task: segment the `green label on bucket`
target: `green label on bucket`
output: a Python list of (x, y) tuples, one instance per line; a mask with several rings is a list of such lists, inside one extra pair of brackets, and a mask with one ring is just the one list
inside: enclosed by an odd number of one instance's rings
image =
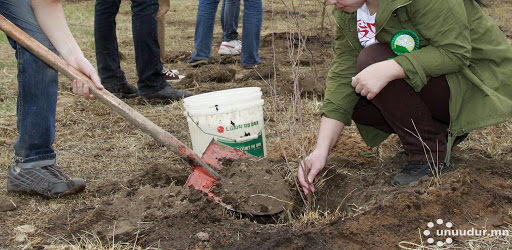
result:
[(223, 140), (219, 138), (217, 138), (218, 141), (224, 144), (238, 149), (242, 151), (258, 157), (264, 157), (264, 151), (263, 138), (262, 134), (258, 134), (258, 138), (248, 141), (240, 143), (238, 143), (231, 141)]

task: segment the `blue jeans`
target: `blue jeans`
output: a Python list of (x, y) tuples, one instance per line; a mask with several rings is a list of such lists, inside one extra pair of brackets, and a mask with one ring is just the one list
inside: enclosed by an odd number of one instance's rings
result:
[[(19, 135), (14, 144), (14, 157), (15, 163), (19, 166), (43, 166), (55, 163), (56, 155), (52, 147), (55, 136), (55, 119), (58, 90), (58, 74), (57, 72), (13, 40), (9, 38), (9, 42), (15, 50), (15, 55), (18, 62), (18, 72), (17, 77), (18, 85), (17, 108), (17, 128)], [(31, 5), (31, 0), (0, 0), (0, 13), (9, 20), (52, 51), (56, 53), (55, 49), (41, 29), (34, 16)]]
[(237, 40), (239, 39), (237, 30), (238, 28), (240, 9), (240, 0), (223, 0), (221, 10), (221, 22), (223, 34), (222, 39), (223, 42), (228, 42), (232, 40)]
[[(263, 11), (262, 0), (244, 0), (244, 5), (242, 39), (242, 50), (241, 61), (244, 66), (252, 66), (261, 64), (258, 52), (260, 44), (260, 38), (262, 23)], [(192, 60), (208, 60), (210, 56), (211, 52), (214, 25), (217, 8), (220, 0), (199, 0), (194, 40), (195, 50), (192, 56)], [(231, 4), (228, 1), (226, 7)], [(227, 0), (231, 2), (235, 0)]]
[[(163, 66), (160, 60), (160, 51), (157, 34), (157, 21), (156, 16), (159, 6), (158, 0), (131, 0), (132, 20), (132, 29), (135, 52), (136, 67), (138, 78), (138, 88), (141, 95), (151, 94), (159, 91), (168, 86), (161, 71)], [(94, 28), (98, 73), (104, 85), (115, 85), (127, 83), (124, 73), (121, 69), (120, 64), (118, 45), (116, 33), (116, 23), (115, 19), (120, 7), (121, 0), (97, 0), (95, 6), (95, 15)]]

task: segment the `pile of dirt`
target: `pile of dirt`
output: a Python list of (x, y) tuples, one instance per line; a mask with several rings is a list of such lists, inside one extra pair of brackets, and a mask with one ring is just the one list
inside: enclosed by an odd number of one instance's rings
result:
[(271, 163), (268, 159), (256, 158), (244, 158), (246, 159), (231, 160), (223, 161), (223, 169), (219, 172), (224, 178), (216, 183), (212, 191), (225, 203), (232, 206), (236, 211), (242, 211), (246, 214), (255, 215), (271, 215), (282, 211), (286, 208), (291, 206), (291, 194), (288, 186), (281, 175), (274, 169)]
[(236, 73), (236, 69), (223, 66), (213, 65), (209, 65), (211, 66), (201, 68), (190, 72), (184, 79), (180, 81), (180, 85), (181, 84), (188, 87), (193, 87), (192, 83), (196, 82), (205, 83), (213, 83), (211, 82), (219, 83), (223, 83), (232, 81), (235, 77)]
[[(243, 215), (226, 210), (202, 192), (184, 187), (184, 175), (172, 172), (164, 166), (156, 166), (107, 192), (103, 189), (93, 190), (102, 199), (96, 204), (91, 204), (51, 219), (54, 223), (47, 230), (75, 236), (90, 232), (105, 240), (113, 238), (120, 241), (131, 242), (135, 240), (143, 247), (180, 248), (200, 247), (253, 249), (324, 248), (394, 248), (402, 241), (419, 243), (420, 232), (426, 229), (427, 223), (442, 219), (450, 222), (458, 229), (473, 227), (485, 227), (491, 229), (512, 221), (508, 213), (512, 206), (512, 195), (511, 186), (512, 172), (509, 168), (511, 162), (500, 162), (484, 159), (471, 159), (456, 157), (457, 169), (442, 176), (440, 185), (435, 185), (431, 178), (424, 178), (418, 182), (404, 187), (391, 185), (391, 179), (400, 169), (405, 156), (397, 156), (384, 163), (370, 164), (355, 162), (343, 157), (333, 157), (328, 160), (326, 170), (319, 175), (316, 185), (317, 189), (311, 210), (307, 210), (306, 203), (293, 185), (287, 187), (273, 186), (281, 181), (271, 180), (265, 182), (257, 181), (258, 187), (253, 186), (254, 174), (265, 172), (264, 176), (276, 177), (275, 166), (284, 162), (263, 160), (223, 162), (226, 168), (220, 172), (228, 177), (213, 190), (227, 202), (234, 200), (233, 205), (243, 209), (261, 209), (261, 205), (247, 206), (247, 196), (262, 188), (267, 189), (292, 190), (296, 193), (292, 200), (296, 207), (288, 207), (286, 216), (301, 217), (308, 211), (319, 211), (326, 214), (339, 214), (338, 218), (325, 224), (307, 225), (301, 229), (282, 222), (284, 214), (265, 219)], [(258, 224), (253, 221), (264, 221), (268, 224)], [(454, 238), (455, 242), (464, 238)], [(240, 182), (234, 186), (233, 181)]]
[(229, 212), (202, 192), (197, 190), (184, 187), (183, 176), (167, 166), (161, 166), (153, 166), (125, 183), (113, 183), (109, 186), (95, 189), (90, 191), (91, 195), (100, 198), (96, 204), (85, 203), (83, 207), (54, 216), (46, 230), (66, 238), (73, 237), (77, 238), (95, 235), (106, 242), (111, 239), (122, 242), (136, 243), (144, 247), (175, 248), (183, 249), (193, 246), (202, 248), (207, 247), (222, 248), (236, 243), (264, 230), (264, 225), (257, 224), (248, 219), (239, 220), (243, 215)]
[(171, 52), (167, 52), (164, 57), (164, 63), (173, 64), (173, 63), (177, 63), (181, 61), (189, 61), (192, 53), (188, 51), (169, 51)]
[[(314, 246), (322, 248), (392, 249), (397, 247), (400, 242), (411, 242), (419, 245), (422, 240), (426, 245), (426, 237), (423, 233), (429, 222), (438, 223), (440, 218), (444, 223), (451, 222), (456, 229), (468, 229), (472, 228), (494, 230), (512, 222), (509, 212), (512, 207), (512, 196), (511, 185), (512, 172), (509, 167), (512, 162), (500, 162), (484, 159), (471, 159), (456, 158), (458, 165), (457, 169), (442, 176), (440, 185), (434, 185), (431, 178), (424, 178), (418, 182), (406, 187), (390, 185), (391, 178), (400, 169), (399, 165), (391, 162), (382, 165), (386, 167), (353, 164), (344, 158), (334, 158), (329, 160), (328, 165), (332, 167), (324, 173), (323, 183), (319, 186), (316, 196), (317, 207), (321, 209), (342, 211), (341, 217), (331, 223), (291, 233), (287, 231), (274, 231), (259, 236), (261, 240), (236, 246), (244, 249), (258, 244), (262, 249), (285, 248), (307, 248), (312, 246), (311, 239), (315, 239)], [(460, 236), (452, 237), (453, 244), (471, 238)], [(434, 237), (435, 242), (446, 240), (442, 237)]]

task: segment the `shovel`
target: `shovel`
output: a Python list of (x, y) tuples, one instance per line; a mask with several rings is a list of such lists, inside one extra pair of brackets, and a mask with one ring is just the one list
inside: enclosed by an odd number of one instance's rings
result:
[[(196, 189), (206, 193), (225, 208), (236, 211), (232, 206), (222, 202), (222, 199), (212, 192), (215, 182), (222, 179), (221, 175), (212, 168), (221, 169), (221, 163), (223, 159), (239, 159), (249, 157), (253, 157), (246, 153), (213, 140), (207, 148), (202, 158), (172, 135), (155, 124), (105, 89), (101, 90), (97, 89), (89, 78), (73, 67), (4, 17), (0, 14), (0, 29), (6, 33), (7, 35), (46, 63), (71, 80), (75, 79), (79, 79), (89, 85), (89, 91), (100, 101), (112, 110), (120, 115), (132, 124), (155, 139), (159, 143), (163, 145), (175, 153), (190, 164), (194, 169), (187, 182), (187, 186), (191, 186)], [(269, 215), (278, 213), (284, 210), (284, 206), (275, 206), (264, 212), (256, 211), (237, 211), (238, 212), (259, 215)]]

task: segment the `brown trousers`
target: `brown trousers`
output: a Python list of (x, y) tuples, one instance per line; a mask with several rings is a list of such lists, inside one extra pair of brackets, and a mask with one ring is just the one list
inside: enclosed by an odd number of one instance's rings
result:
[(157, 23), (158, 37), (158, 41), (160, 49), (160, 58), (162, 63), (164, 62), (165, 54), (165, 16), (168, 11), (170, 8), (170, 0), (159, 0), (159, 9), (157, 13)]
[[(432, 159), (428, 150), (426, 155), (420, 140), (415, 135), (421, 136), (421, 140), (430, 148), (434, 162), (443, 162), (446, 154), (447, 130), (450, 119), (449, 106), (450, 90), (445, 76), (432, 77), (418, 93), (403, 79), (399, 79), (389, 82), (371, 102), (362, 96), (355, 106), (352, 118), (357, 123), (371, 126), (388, 133), (396, 133), (401, 140), (404, 150), (408, 153), (410, 161), (427, 161)], [(357, 61), (358, 72), (373, 64), (396, 56), (388, 44), (375, 44), (364, 49), (360, 54)]]

